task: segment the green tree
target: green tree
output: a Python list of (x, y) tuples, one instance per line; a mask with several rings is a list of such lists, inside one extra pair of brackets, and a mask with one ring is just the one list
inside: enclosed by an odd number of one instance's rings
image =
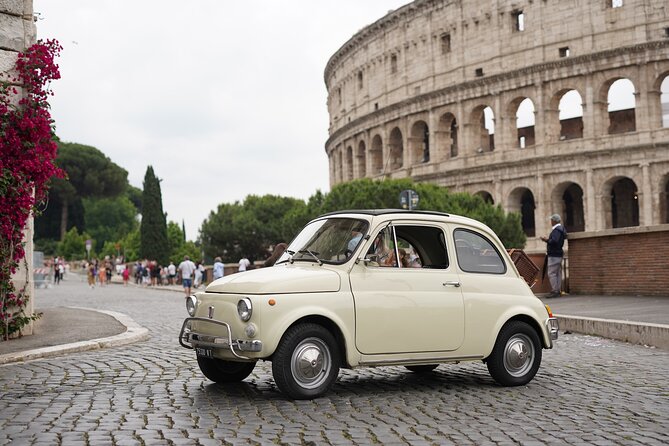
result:
[(134, 261), (140, 259), (140, 232), (139, 227), (130, 232), (118, 241), (122, 255), (124, 255), (126, 261)]
[(206, 257), (221, 256), (226, 262), (236, 262), (243, 256), (247, 256), (252, 259), (263, 259), (269, 256), (268, 247), (281, 242), (290, 242), (301, 228), (311, 218), (307, 213), (307, 204), (302, 200), (293, 198), (270, 195), (261, 196), (249, 195), (243, 203), (223, 204), (219, 205), (216, 212), (211, 212), (207, 220), (203, 224), (201, 230), (201, 236)]
[(526, 241), (526, 237), (522, 230), (519, 214), (506, 214), (500, 206), (495, 206), (485, 202), (481, 197), (462, 193), (450, 193), (446, 188), (428, 183), (414, 183), (409, 179), (375, 181), (368, 179), (362, 179), (336, 185), (323, 199), (320, 213), (351, 209), (398, 208), (400, 192), (407, 189), (414, 189), (420, 196), (419, 208), (425, 210), (431, 210), (466, 216), (483, 222), (495, 231), (507, 248), (522, 248)]
[[(36, 220), (36, 232), (38, 237), (63, 238), (67, 229), (75, 225), (84, 229), (82, 198), (96, 198), (115, 197), (125, 192), (127, 185), (127, 171), (115, 164), (99, 150), (94, 147), (81, 144), (58, 141), (58, 155), (55, 163), (67, 173), (67, 179), (53, 179), (50, 195), (50, 205), (52, 212), (45, 212), (44, 219), (40, 218)], [(54, 221), (57, 216), (55, 207), (59, 208), (59, 222)], [(76, 214), (74, 218), (69, 217), (70, 211)], [(54, 235), (53, 230), (57, 227), (59, 232)]]
[(114, 243), (122, 238), (138, 226), (137, 218), (137, 209), (126, 195), (121, 195), (113, 198), (89, 199), (83, 199), (85, 223), (86, 230), (91, 234), (96, 241), (96, 251), (102, 250), (103, 245), (109, 242)]
[[(69, 260), (78, 260), (87, 258), (86, 245), (86, 240), (91, 239), (90, 235), (86, 233), (80, 234), (77, 228), (73, 227), (66, 233), (64, 238), (58, 245), (57, 251), (59, 255)], [(91, 253), (91, 257), (95, 255), (93, 251)]]
[(163, 211), (160, 181), (155, 175), (152, 166), (148, 166), (145, 176), (143, 185), (142, 206), (142, 219), (140, 229), (140, 256), (148, 259), (155, 260), (162, 264), (166, 264), (169, 257), (169, 247), (167, 235), (167, 230), (166, 217)]

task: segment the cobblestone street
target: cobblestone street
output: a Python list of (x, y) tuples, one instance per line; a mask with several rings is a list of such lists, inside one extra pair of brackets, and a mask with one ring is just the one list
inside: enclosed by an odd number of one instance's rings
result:
[(183, 445), (246, 444), (525, 444), (626, 444), (669, 444), (666, 423), (669, 417), (669, 352), (592, 337), (561, 333), (555, 349), (544, 351), (542, 367), (527, 387), (505, 388), (495, 385), (483, 363), (441, 365), (432, 375), (418, 376), (398, 367), (343, 370), (329, 395), (313, 401), (287, 401), (273, 385), (270, 363), (259, 363), (252, 376), (239, 385), (217, 385), (205, 379), (200, 373), (193, 353), (180, 347), (176, 338), (185, 313), (182, 293), (115, 285), (91, 290), (74, 275), (67, 280), (54, 288), (37, 291), (36, 308), (74, 306), (109, 310), (127, 314), (150, 331), (150, 340), (125, 347), (98, 350), (0, 367), (0, 444), (99, 444), (132, 445), (170, 444)]

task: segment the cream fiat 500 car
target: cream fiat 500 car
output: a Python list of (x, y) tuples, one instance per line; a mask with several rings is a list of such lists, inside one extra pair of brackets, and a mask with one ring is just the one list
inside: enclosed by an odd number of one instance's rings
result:
[(490, 228), (473, 219), (436, 212), (391, 210), (336, 211), (309, 222), (274, 266), (230, 275), (214, 281), (203, 291), (187, 298), (186, 306), (190, 317), (185, 319), (179, 337), (182, 346), (194, 349), (200, 369), (208, 379), (221, 383), (241, 381), (250, 375), (258, 360), (271, 360), (274, 380), (281, 391), (294, 399), (310, 399), (324, 394), (335, 382), (340, 368), (401, 365), (413, 372), (429, 372), (442, 363), (479, 360), (484, 362), (495, 381), (504, 386), (524, 385), (534, 377), (540, 365), (543, 348), (550, 349), (558, 335), (558, 322), (521, 277), (499, 239)]

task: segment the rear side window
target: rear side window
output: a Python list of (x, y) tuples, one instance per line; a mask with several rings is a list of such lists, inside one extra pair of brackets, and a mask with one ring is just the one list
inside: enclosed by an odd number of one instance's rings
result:
[(470, 230), (462, 229), (455, 229), (454, 234), (455, 244), (458, 262), (460, 269), (466, 272), (477, 273), (502, 274), (506, 273), (506, 266), (500, 254), (491, 242), (482, 235)]

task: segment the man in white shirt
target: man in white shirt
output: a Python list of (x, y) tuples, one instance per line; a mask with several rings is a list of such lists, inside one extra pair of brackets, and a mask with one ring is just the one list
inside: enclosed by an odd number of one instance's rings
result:
[(193, 274), (196, 268), (195, 264), (191, 260), (190, 262), (189, 256), (184, 256), (184, 260), (180, 263), (177, 269), (179, 270), (182, 280), (182, 285), (183, 285), (186, 297), (190, 296), (191, 292)]
[(246, 271), (250, 265), (250, 261), (245, 257), (243, 257), (239, 262), (238, 271), (241, 272)]

